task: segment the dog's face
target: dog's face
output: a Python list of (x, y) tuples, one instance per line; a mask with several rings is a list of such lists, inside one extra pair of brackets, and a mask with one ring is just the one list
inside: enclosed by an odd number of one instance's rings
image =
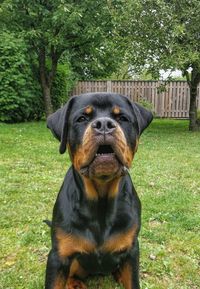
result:
[(61, 143), (59, 152), (64, 153), (67, 146), (74, 168), (82, 175), (91, 179), (98, 179), (104, 181), (109, 181), (124, 174), (126, 170), (130, 167), (137, 148), (139, 136), (152, 120), (152, 113), (137, 104), (132, 103), (125, 97), (117, 94), (107, 93), (89, 93), (71, 98), (67, 104), (48, 118), (48, 126)]

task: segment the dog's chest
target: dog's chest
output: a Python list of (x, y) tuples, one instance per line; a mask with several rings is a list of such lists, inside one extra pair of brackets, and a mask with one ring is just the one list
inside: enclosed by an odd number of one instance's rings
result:
[[(90, 240), (91, 247), (86, 251), (77, 253), (77, 258), (82, 267), (91, 274), (106, 274), (116, 270), (123, 260), (127, 255), (128, 251), (131, 247), (136, 233), (136, 229), (134, 225), (126, 230), (119, 230), (119, 224), (115, 222), (106, 225), (108, 226), (102, 226), (102, 224), (96, 220), (89, 223), (82, 236), (88, 240)], [(124, 222), (122, 220), (121, 225), (124, 223), (124, 229), (127, 227), (126, 218), (124, 218)]]
[(132, 244), (133, 240), (136, 235), (137, 227), (131, 213), (131, 210), (127, 210), (127, 207), (123, 207), (123, 203), (119, 206), (113, 202), (108, 203), (105, 201), (97, 205), (99, 207), (94, 207), (91, 214), (91, 208), (85, 207), (83, 206), (78, 208), (80, 209), (75, 213), (77, 218), (73, 218), (74, 220), (72, 226), (74, 235), (80, 236), (81, 240), (86, 240), (92, 245), (89, 247), (93, 248), (86, 253), (93, 251), (100, 253), (114, 253), (123, 251), (130, 248)]
[(108, 203), (104, 201), (97, 206), (92, 208), (82, 204), (74, 210), (71, 216), (71, 221), (68, 225), (68, 229), (66, 231), (58, 230), (56, 235), (57, 239), (58, 249), (60, 256), (64, 258), (74, 254), (83, 267), (90, 272), (98, 273), (105, 273), (114, 270), (122, 260), (132, 246), (134, 240), (137, 236), (137, 227), (130, 208), (128, 208), (122, 204), (117, 205), (116, 203)]
[(82, 236), (85, 238), (90, 240), (98, 246), (96, 247), (106, 248), (109, 246), (111, 249), (111, 242), (114, 248), (114, 242), (116, 246), (121, 246), (121, 240), (126, 238), (126, 236), (132, 234), (132, 228), (131, 228), (133, 221), (131, 217), (130, 211), (127, 211), (127, 207), (122, 204), (117, 204), (113, 201), (114, 202), (107, 202), (106, 200), (102, 200), (96, 206), (90, 207), (82, 205), (78, 209), (75, 213), (76, 217), (72, 219), (74, 220), (72, 226), (76, 233), (77, 234)]
[(91, 274), (107, 274), (111, 272), (115, 272), (120, 266), (122, 262), (126, 257), (128, 253), (128, 251), (114, 253), (104, 252), (97, 250), (93, 252), (88, 254), (78, 254), (77, 257), (76, 257), (80, 264), (85, 270)]

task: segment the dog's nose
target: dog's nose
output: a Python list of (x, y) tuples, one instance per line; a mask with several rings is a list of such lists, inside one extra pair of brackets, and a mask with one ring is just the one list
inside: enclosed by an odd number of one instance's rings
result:
[(107, 134), (111, 133), (116, 129), (116, 125), (114, 121), (112, 119), (108, 118), (99, 118), (95, 120), (94, 120), (91, 126), (92, 126), (93, 129), (97, 132), (103, 134)]

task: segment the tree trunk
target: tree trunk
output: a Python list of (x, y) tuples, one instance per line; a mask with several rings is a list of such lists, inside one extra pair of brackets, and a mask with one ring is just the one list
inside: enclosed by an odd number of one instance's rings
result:
[(196, 131), (197, 129), (197, 108), (196, 104), (197, 90), (197, 85), (192, 83), (191, 82), (190, 91), (190, 100), (189, 117), (189, 130), (192, 131)]
[(52, 84), (47, 77), (46, 68), (46, 63), (45, 65), (46, 60), (45, 49), (43, 48), (40, 49), (39, 58), (39, 64), (40, 82), (41, 85), (43, 96), (45, 108), (46, 117), (53, 113), (53, 108), (51, 98), (51, 84)]
[(190, 100), (189, 117), (189, 130), (192, 131), (196, 131), (200, 129), (200, 125), (198, 120), (197, 117), (197, 87), (199, 83), (200, 79), (200, 73), (197, 72), (193, 66), (193, 69), (191, 73), (190, 88)]
[(47, 118), (50, 114), (54, 113), (53, 112), (53, 108), (51, 100), (51, 96), (50, 87), (47, 85), (43, 85), (42, 89), (43, 93), (44, 104), (45, 106), (45, 112)]

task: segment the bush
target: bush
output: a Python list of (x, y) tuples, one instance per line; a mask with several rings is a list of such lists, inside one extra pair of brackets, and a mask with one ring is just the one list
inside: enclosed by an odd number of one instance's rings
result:
[(59, 64), (57, 68), (57, 70), (54, 82), (53, 83), (51, 94), (52, 96), (52, 101), (53, 109), (55, 110), (59, 108), (65, 103), (66, 103), (69, 97), (69, 94), (72, 89), (74, 85), (74, 79), (73, 74), (68, 64)]
[(154, 108), (152, 103), (145, 99), (140, 99), (138, 103), (145, 108), (149, 110), (153, 113), (154, 116), (155, 114)]
[(42, 117), (44, 109), (40, 88), (37, 82), (34, 78), (31, 71), (30, 66), (27, 59), (27, 49), (25, 43), (22, 38), (17, 37), (14, 33), (2, 32), (0, 35), (1, 42), (0, 40), (0, 121), (9, 122), (18, 122), (37, 119), (38, 121)]

